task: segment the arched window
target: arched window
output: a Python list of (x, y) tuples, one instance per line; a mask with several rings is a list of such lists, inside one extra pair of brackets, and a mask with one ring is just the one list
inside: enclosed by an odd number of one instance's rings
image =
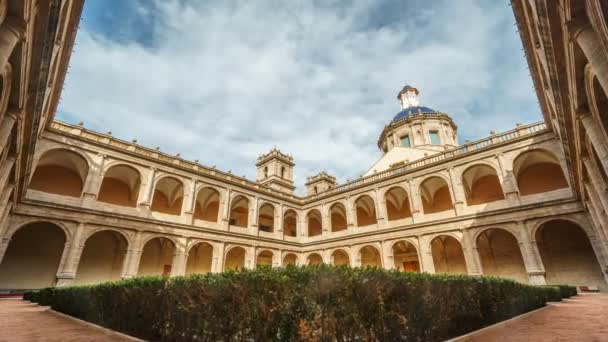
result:
[(236, 246), (232, 248), (227, 252), (226, 257), (224, 271), (232, 270), (237, 270), (241, 269), (245, 267), (245, 262), (246, 252), (244, 248)]
[(264, 178), (267, 178), (268, 176), (268, 167), (266, 167), (268, 166), (264, 167)]
[(29, 188), (34, 190), (61, 195), (75, 197), (80, 197), (82, 193), (89, 169), (87, 160), (79, 154), (66, 149), (54, 149), (46, 152), (42, 155), (37, 164), (33, 175), (30, 181)]
[(285, 235), (293, 237), (297, 236), (297, 215), (295, 211), (291, 209), (289, 209), (284, 213), (284, 217), (283, 230)]
[(297, 264), (297, 257), (295, 254), (291, 253), (287, 254), (286, 254), (283, 259), (283, 265), (284, 267), (289, 265), (296, 266)]
[(394, 187), (389, 190), (385, 193), (385, 198), (388, 220), (390, 221), (402, 219), (412, 216), (408, 196), (406, 192), (403, 188), (399, 187)]
[(307, 261), (307, 265), (319, 265), (323, 263), (322, 257), (318, 254), (316, 253), (312, 253), (308, 256)]
[(211, 222), (217, 222), (219, 217), (219, 207), (220, 195), (218, 191), (213, 188), (209, 187), (205, 187), (200, 189), (197, 195), (193, 218), (203, 220)]
[(332, 260), (332, 264), (336, 266), (348, 266), (350, 265), (350, 261), (349, 257), (347, 253), (340, 249), (338, 249), (333, 252), (331, 256)]
[(394, 266), (397, 270), (407, 272), (420, 272), (419, 257), (415, 246), (411, 243), (407, 241), (399, 241), (392, 245), (393, 254)]
[(268, 232), (272, 233), (274, 230), (274, 206), (268, 203), (265, 203), (260, 207), (258, 217), (258, 227), (260, 231)]
[(230, 225), (244, 228), (248, 227), (249, 200), (245, 196), (237, 195), (232, 202), (230, 214), (230, 218), (229, 223)]
[(461, 274), (467, 274), (466, 264), (462, 247), (459, 241), (448, 235), (440, 235), (432, 240), (431, 243), (432, 256), (436, 273)]
[(310, 211), (309, 212), (306, 217), (308, 230), (308, 236), (312, 237), (313, 236), (317, 236), (322, 234), (322, 219), (321, 214), (318, 210), (314, 209)]
[(521, 195), (526, 195), (546, 192), (568, 187), (568, 184), (557, 158), (550, 152), (543, 150), (532, 150), (521, 154), (514, 160), (513, 167), (513, 171), (516, 178), (518, 187)]
[(136, 206), (139, 194), (140, 182), (140, 173), (133, 167), (125, 165), (117, 165), (109, 168), (105, 173), (97, 198), (98, 201), (117, 205), (132, 207)]
[(272, 252), (268, 250), (264, 250), (258, 254), (256, 261), (256, 267), (272, 267), (273, 265), (273, 254)]
[(281, 178), (285, 178), (285, 167), (282, 166), (281, 169), (280, 173), (281, 177)]
[(172, 240), (162, 237), (157, 237), (148, 241), (144, 246), (139, 265), (138, 274), (140, 276), (170, 276), (171, 274), (173, 261), (175, 253), (175, 246)]
[(213, 247), (209, 243), (203, 242), (198, 242), (197, 244), (190, 248), (186, 265), (186, 275), (191, 274), (200, 274), (207, 273), (211, 272), (212, 268), (213, 254)]
[(330, 207), (331, 231), (333, 232), (342, 231), (347, 229), (346, 210), (344, 205), (338, 202)]
[(152, 211), (173, 215), (181, 215), (183, 196), (183, 185), (181, 181), (172, 177), (165, 177), (156, 182), (151, 208)]
[(357, 219), (357, 226), (361, 227), (364, 226), (375, 224), (377, 223), (375, 204), (372, 198), (367, 195), (363, 195), (358, 198), (355, 202), (356, 213)]
[(443, 178), (437, 177), (430, 177), (420, 184), (420, 192), (422, 199), (423, 210), (425, 214), (440, 212), (453, 209), (453, 205), (448, 185)]
[(361, 267), (374, 267), (378, 268), (382, 267), (382, 263), (380, 253), (376, 247), (368, 245), (360, 249), (359, 254), (361, 263)]
[(498, 177), (494, 168), (482, 164), (469, 167), (462, 175), (462, 182), (464, 187), (466, 199), (468, 205), (474, 205), (488, 203), (504, 199), (502, 188)]

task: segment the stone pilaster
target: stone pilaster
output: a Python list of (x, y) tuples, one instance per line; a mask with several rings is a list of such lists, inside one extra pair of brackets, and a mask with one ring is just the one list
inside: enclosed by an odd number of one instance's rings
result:
[(606, 184), (603, 177), (599, 173), (594, 163), (587, 157), (583, 157), (582, 159), (585, 167), (589, 174), (591, 182), (596, 193), (598, 197), (599, 203), (602, 207), (605, 212), (608, 212), (608, 184)]
[(530, 284), (535, 285), (542, 285), (546, 284), (545, 271), (536, 241), (531, 237), (530, 231), (525, 222), (517, 222), (516, 227), (519, 234), (519, 243), (520, 249)]
[(140, 190), (138, 201), (139, 206), (145, 213), (149, 213), (154, 189), (154, 182), (157, 170), (157, 169), (153, 167), (149, 169), (147, 177), (145, 177), (145, 183), (141, 185)]
[(422, 206), (419, 189), (420, 188), (416, 189), (412, 181), (406, 181), (406, 186), (409, 190), (409, 198), (411, 206), (411, 210), (413, 223), (417, 223), (423, 220)]
[(496, 156), (499, 167), (499, 172), (498, 176), (501, 183), (501, 186), (506, 199), (510, 206), (514, 206), (519, 205), (520, 201), (519, 192), (517, 187), (517, 183), (515, 177), (511, 168), (507, 166), (504, 160), (504, 155), (501, 153)]
[(590, 24), (583, 19), (583, 14), (580, 14), (578, 18), (574, 18), (572, 21), (568, 23), (571, 38), (576, 41), (587, 58), (605, 92), (608, 93), (608, 56), (603, 49), (604, 45), (599, 36)]
[(80, 223), (73, 234), (71, 241), (66, 242), (60, 264), (56, 275), (57, 279), (57, 286), (64, 286), (71, 285), (75, 277), (84, 246), (85, 242), (84, 237), (85, 223)]
[(181, 276), (185, 275), (185, 272), (188, 255), (186, 250), (187, 246), (187, 238), (183, 237), (176, 238), (176, 242), (173, 259), (172, 261), (171, 276)]
[(472, 231), (468, 230), (463, 230), (463, 252), (465, 259), (467, 271), (468, 275), (479, 276), (483, 274), (482, 266), (477, 245)]
[(384, 199), (378, 196), (379, 192), (379, 188), (375, 188), (373, 192), (373, 198), (375, 207), (377, 223), (378, 228), (382, 229), (385, 225), (385, 216), (386, 218), (385, 208), (386, 208)]
[(448, 168), (450, 184), (450, 192), (454, 203), (455, 215), (462, 215), (464, 211), (464, 207), (466, 206), (466, 200), (461, 180), (457, 177), (456, 173), (453, 167)]
[(83, 188), (83, 194), (82, 205), (85, 207), (90, 207), (96, 200), (101, 184), (103, 175), (102, 175), (106, 157), (107, 156), (101, 153), (97, 155), (95, 166), (91, 167), (87, 176), (86, 181)]
[(608, 173), (608, 142), (605, 138), (601, 131), (599, 124), (592, 115), (588, 113), (585, 113), (578, 116), (588, 136), (592, 145), (595, 150), (601, 165), (598, 165), (598, 167), (603, 167), (606, 173)]
[(421, 264), (422, 271), (433, 274), (435, 273), (435, 269), (434, 264), (430, 242), (432, 237), (427, 235), (425, 236), (421, 236), (418, 238), (419, 244), (419, 249)]
[(223, 271), (224, 264), (225, 250), (225, 243), (223, 242), (220, 242), (216, 243), (213, 249), (212, 268), (211, 272), (215, 273), (219, 273)]
[(137, 231), (133, 240), (129, 245), (127, 251), (125, 258), (125, 262), (123, 267), (122, 278), (128, 278), (136, 276), (138, 272), (139, 264), (143, 250), (142, 239), (142, 231)]

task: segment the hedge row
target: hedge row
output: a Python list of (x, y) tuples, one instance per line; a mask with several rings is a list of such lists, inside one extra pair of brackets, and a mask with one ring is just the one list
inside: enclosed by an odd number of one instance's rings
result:
[(439, 341), (460, 335), (545, 305), (549, 295), (554, 296), (556, 288), (534, 287), (499, 278), (418, 274), (367, 268), (334, 267), (322, 265), (299, 268), (293, 267), (199, 275), (172, 278), (150, 277), (137, 278), (91, 286), (49, 288), (25, 294), (26, 299), (50, 306), (55, 310), (137, 337), (154, 341), (349, 341), (355, 340), (404, 341)]

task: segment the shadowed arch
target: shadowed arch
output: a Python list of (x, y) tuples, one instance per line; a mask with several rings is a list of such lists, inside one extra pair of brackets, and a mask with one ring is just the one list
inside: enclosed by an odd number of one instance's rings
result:
[(386, 207), (388, 219), (390, 221), (403, 219), (412, 216), (407, 192), (402, 188), (397, 186), (391, 188), (385, 193), (385, 197)]
[(454, 208), (453, 205), (452, 200), (447, 182), (443, 178), (436, 176), (426, 178), (420, 185), (420, 192), (422, 201), (423, 211), (427, 214), (440, 212), (450, 210)]
[(320, 211), (316, 209), (311, 209), (308, 213), (306, 217), (308, 232), (308, 236), (312, 237), (313, 236), (318, 236), (322, 234), (322, 219)]
[(283, 219), (283, 227), (284, 235), (294, 237), (298, 236), (297, 235), (297, 214), (293, 209), (289, 209), (285, 211)]
[(331, 260), (333, 265), (338, 266), (349, 266), (350, 264), (350, 259), (348, 255), (345, 251), (341, 249), (336, 249), (331, 255)]
[(462, 247), (459, 241), (455, 238), (449, 235), (440, 235), (431, 240), (431, 245), (432, 255), (436, 273), (463, 274), (467, 274), (466, 264)]
[(183, 190), (183, 184), (179, 179), (170, 176), (166, 176), (157, 181), (155, 187), (151, 207), (152, 211), (173, 215), (181, 215), (182, 205), (184, 193)]
[(121, 279), (123, 268), (128, 246), (128, 241), (124, 235), (114, 230), (100, 230), (89, 236), (85, 242), (74, 281), (75, 284), (92, 284)]
[(150, 239), (145, 243), (141, 256), (138, 271), (138, 276), (147, 276), (152, 275), (169, 276), (171, 273), (175, 251), (175, 244), (171, 239), (164, 237), (157, 236)]
[(503, 191), (496, 170), (491, 166), (484, 164), (477, 164), (469, 167), (462, 173), (462, 182), (465, 192), (466, 201), (468, 205), (484, 204), (504, 199)]
[(526, 195), (546, 192), (568, 187), (568, 184), (558, 160), (553, 153), (545, 150), (540, 150), (536, 149), (521, 153), (513, 162), (513, 171), (516, 178), (519, 191), (521, 195)]
[(284, 267), (289, 265), (296, 266), (297, 264), (297, 257), (296, 255), (292, 253), (289, 253), (285, 255), (283, 259), (283, 265)]
[(410, 242), (405, 240), (394, 242), (392, 248), (393, 254), (394, 266), (397, 270), (407, 272), (420, 272), (419, 256), (416, 247)]
[(497, 228), (489, 228), (481, 232), (477, 237), (477, 244), (479, 256), (481, 262), (484, 275), (488, 275), (502, 277), (512, 279), (524, 283), (528, 283), (528, 278), (523, 259), (517, 238), (508, 230)]
[(239, 246), (235, 246), (228, 250), (226, 254), (224, 269), (225, 271), (232, 270), (236, 270), (243, 269), (245, 266), (246, 250)]
[(135, 207), (137, 203), (141, 181), (141, 177), (138, 170), (130, 166), (122, 164), (111, 166), (105, 173), (103, 179), (97, 198), (98, 201), (122, 206)]
[(307, 265), (319, 265), (323, 263), (323, 259), (322, 258), (319, 254), (315, 253), (311, 253), (307, 258)]
[(269, 203), (265, 203), (260, 206), (258, 214), (258, 227), (260, 231), (269, 232), (271, 233), (274, 232), (275, 224), (275, 219), (274, 221), (275, 213), (275, 209), (273, 205)]
[(329, 210), (330, 211), (331, 229), (332, 232), (342, 231), (347, 229), (346, 208), (342, 203), (339, 202), (332, 205)]
[(371, 245), (367, 245), (360, 248), (359, 253), (360, 263), (361, 267), (374, 267), (378, 268), (382, 267), (382, 263), (381, 256), (379, 250), (375, 247)]
[(78, 153), (65, 149), (54, 149), (45, 152), (40, 158), (29, 184), (29, 189), (55, 194), (74, 197), (80, 197), (89, 171), (89, 165), (87, 159)]
[(272, 267), (273, 265), (273, 257), (274, 255), (272, 251), (268, 250), (264, 250), (259, 253), (258, 254), (256, 260), (256, 267)]
[(212, 271), (213, 258), (214, 250), (213, 246), (209, 243), (200, 241), (195, 244), (189, 249), (188, 254), (185, 273), (186, 275), (193, 274), (201, 274), (208, 273)]
[(215, 189), (211, 187), (203, 187), (198, 191), (196, 199), (193, 218), (210, 222), (217, 222), (219, 217), (219, 211), (220, 193)]
[(249, 214), (249, 199), (242, 195), (237, 195), (233, 200), (231, 204), (230, 215), (230, 219), (229, 221), (230, 225), (244, 228), (248, 228), (249, 220), (248, 218)]
[(374, 200), (368, 195), (362, 195), (355, 201), (354, 206), (356, 211), (357, 221), (357, 226), (361, 227), (369, 225), (376, 224), (377, 220)]

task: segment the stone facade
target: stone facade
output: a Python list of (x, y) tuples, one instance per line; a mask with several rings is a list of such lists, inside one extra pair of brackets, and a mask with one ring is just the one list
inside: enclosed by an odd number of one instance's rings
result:
[[(410, 271), (502, 276), (533, 284), (564, 283), (607, 289), (608, 254), (607, 129), (605, 92), (598, 75), (580, 90), (593, 93), (593, 105), (553, 109), (578, 88), (554, 88), (563, 83), (547, 81), (552, 77), (566, 77), (580, 65), (583, 75), (597, 75), (597, 70), (575, 58), (570, 66), (539, 57), (548, 58), (526, 35), (544, 19), (529, 16), (531, 1), (512, 2), (525, 46), (545, 116), (545, 122), (517, 126), (512, 130), (456, 146), (456, 126), (446, 113), (416, 111), (391, 122), (382, 132), (378, 143), (384, 158), (399, 146), (404, 129), (421, 140), (411, 140), (409, 157), (398, 158), (361, 178), (339, 185), (327, 172), (308, 178), (306, 196), (293, 195), (294, 160), (276, 149), (258, 158), (255, 182), (102, 133), (52, 120), (73, 38), (82, 3), (78, 1), (50, 2), (66, 11), (55, 19), (48, 7), (38, 13), (58, 22), (49, 26), (48, 46), (57, 51), (52, 59), (28, 61), (51, 71), (41, 89), (30, 96), (39, 96), (40, 112), (26, 106), (16, 115), (21, 133), (12, 144), (5, 144), (0, 167), (0, 184), (7, 184), (0, 196), (0, 289), (34, 288), (52, 285), (85, 284), (150, 274), (173, 276), (238, 268), (326, 263), (356, 266), (373, 266)], [(418, 107), (418, 90), (410, 87), (398, 93), (402, 109)], [(594, 27), (598, 50), (606, 36), (596, 24), (579, 27)], [(546, 9), (535, 12), (558, 17)]]

